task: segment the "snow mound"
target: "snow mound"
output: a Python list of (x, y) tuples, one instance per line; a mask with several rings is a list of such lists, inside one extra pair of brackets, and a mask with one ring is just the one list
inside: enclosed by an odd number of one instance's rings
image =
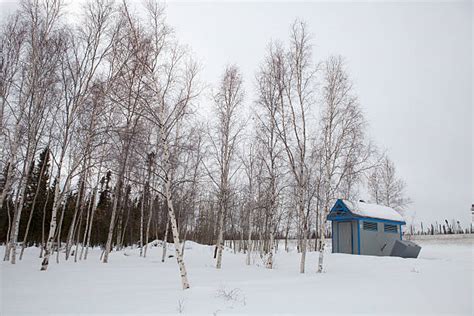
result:
[[(199, 252), (206, 252), (210, 249), (214, 249), (214, 245), (206, 245), (197, 243), (193, 241), (187, 240), (185, 242), (184, 248), (185, 250), (189, 250), (193, 249), (198, 251)], [(159, 247), (159, 248), (163, 247), (163, 241), (161, 240), (154, 240), (148, 243), (148, 247)], [(174, 243), (168, 241), (166, 245), (168, 250), (173, 251), (175, 250)], [(182, 242), (181, 240), (181, 246), (182, 244), (183, 240)]]

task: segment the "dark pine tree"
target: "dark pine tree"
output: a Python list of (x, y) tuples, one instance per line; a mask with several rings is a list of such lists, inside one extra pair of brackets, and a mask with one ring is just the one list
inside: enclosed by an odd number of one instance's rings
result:
[(108, 230), (110, 222), (110, 212), (112, 204), (111, 182), (111, 178), (112, 174), (110, 170), (101, 178), (100, 185), (99, 199), (96, 211), (93, 225), (91, 235), (91, 243), (94, 247), (94, 245), (105, 245)]
[[(9, 207), (11, 202), (9, 197), (8, 195), (4, 201), (3, 205), (0, 205), (0, 242), (4, 243), (5, 242), (6, 242), (9, 224), (11, 214), (7, 211), (13, 209)], [(7, 165), (2, 172), (0, 178), (0, 193), (1, 191), (2, 193), (5, 182), (7, 170), (9, 165)]]
[(43, 212), (46, 212), (45, 217), (45, 222), (49, 223), (50, 217), (49, 210), (52, 205), (52, 192), (47, 192), (52, 189), (49, 187), (50, 169), (50, 155), (49, 148), (45, 148), (40, 154), (37, 163), (32, 163), (32, 170), (28, 180), (24, 211), (20, 223), (20, 240), (23, 240), (25, 235), (28, 222), (31, 214), (32, 214), (27, 241), (28, 244), (38, 244), (41, 242), (42, 234)]

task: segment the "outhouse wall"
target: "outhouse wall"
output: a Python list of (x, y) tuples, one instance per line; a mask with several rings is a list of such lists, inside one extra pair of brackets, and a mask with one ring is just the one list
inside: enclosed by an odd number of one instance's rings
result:
[(352, 235), (353, 241), (353, 246), (354, 244), (353, 250), (353, 254), (358, 254), (358, 241), (359, 243), (358, 234), (358, 221), (353, 221), (352, 224), (353, 228), (352, 226), (353, 237)]
[[(391, 248), (391, 244), (396, 240), (400, 240), (401, 238), (400, 230), (401, 228), (399, 224), (390, 223), (377, 221), (373, 221), (369, 220), (359, 220), (360, 238), (361, 247), (360, 250), (360, 254), (369, 255), (384, 256), (388, 255)], [(372, 231), (364, 229), (364, 221), (372, 223), (372, 225), (377, 224), (377, 231)], [(396, 225), (398, 231), (394, 232), (385, 232), (384, 228), (384, 224)]]

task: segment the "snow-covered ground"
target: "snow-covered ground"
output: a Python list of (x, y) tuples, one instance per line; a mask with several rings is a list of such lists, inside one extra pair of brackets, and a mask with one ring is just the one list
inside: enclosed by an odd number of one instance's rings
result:
[(298, 273), (300, 256), (295, 251), (288, 253), (281, 251), (275, 256), (275, 270), (266, 270), (258, 257), (254, 257), (252, 266), (245, 266), (245, 254), (235, 254), (229, 250), (224, 253), (222, 270), (215, 270), (212, 255), (214, 249), (191, 242), (186, 243), (185, 258), (192, 289), (182, 291), (175, 257), (161, 263), (161, 247), (150, 248), (146, 259), (138, 257), (138, 249), (129, 249), (111, 254), (108, 264), (99, 263), (100, 249), (94, 249), (87, 261), (78, 263), (62, 261), (59, 265), (52, 263), (47, 272), (40, 272), (39, 250), (35, 248), (26, 249), (24, 260), (15, 265), (1, 263), (1, 315), (86, 314), (177, 314), (181, 312), (185, 314), (302, 314), (312, 315), (361, 313), (366, 314), (454, 314), (473, 315), (473, 254), (472, 239), (445, 241), (418, 241), (423, 248), (419, 259), (410, 259), (332, 254), (327, 254), (325, 274), (315, 274), (317, 253), (309, 253), (306, 266), (307, 273), (302, 275)]

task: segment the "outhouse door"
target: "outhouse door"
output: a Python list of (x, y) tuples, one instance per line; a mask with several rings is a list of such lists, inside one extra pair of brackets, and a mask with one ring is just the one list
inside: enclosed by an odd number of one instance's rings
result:
[(353, 245), (352, 236), (352, 223), (350, 222), (339, 222), (338, 227), (338, 231), (339, 253), (345, 253), (352, 254), (352, 243)]

